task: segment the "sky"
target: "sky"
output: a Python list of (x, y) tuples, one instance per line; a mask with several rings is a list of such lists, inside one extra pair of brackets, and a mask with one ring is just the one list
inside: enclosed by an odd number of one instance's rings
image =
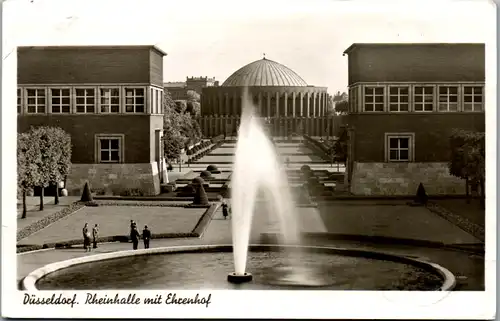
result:
[(369, 42), (488, 42), (494, 29), (494, 11), (493, 2), (477, 0), (381, 1), (285, 0), (257, 0), (251, 1), (199, 0), (32, 0), (5, 0), (4, 5), (4, 34), (3, 38), (4, 58), (9, 54), (9, 49), (19, 45), (122, 45), (145, 44), (156, 45), (169, 54), (164, 58), (164, 81), (183, 81), (188, 76), (204, 76), (215, 77), (221, 83), (240, 67), (262, 58), (264, 52), (267, 58), (283, 64), (293, 70), (311, 85), (328, 87), (328, 92), (345, 91), (347, 87), (347, 58), (342, 52), (353, 43)]

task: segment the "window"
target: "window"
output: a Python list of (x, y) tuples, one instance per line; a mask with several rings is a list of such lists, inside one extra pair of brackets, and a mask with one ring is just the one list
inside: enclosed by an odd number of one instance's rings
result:
[(98, 163), (123, 163), (123, 135), (108, 135), (104, 136), (98, 135), (96, 138), (98, 157)]
[(75, 89), (76, 101), (76, 112), (79, 113), (94, 113), (95, 111), (95, 90), (91, 88), (87, 88), (89, 89)]
[(27, 103), (27, 109), (28, 113), (42, 113), (42, 114), (46, 112), (46, 100), (45, 89), (26, 89), (26, 93), (27, 97), (26, 99)]
[(21, 88), (17, 88), (17, 113), (20, 114), (21, 114), (22, 110), (22, 90)]
[(51, 89), (51, 99), (52, 113), (70, 113), (70, 89)]
[(164, 95), (163, 91), (160, 90), (158, 93), (157, 100), (158, 100), (157, 105), (157, 113), (161, 114), (162, 112), (163, 114), (163, 107), (162, 109), (163, 103), (163, 95)]
[(438, 110), (441, 111), (458, 111), (458, 87), (440, 86), (439, 89), (439, 101)]
[(423, 86), (425, 87), (417, 86), (419, 87), (415, 87), (414, 94), (414, 101), (415, 111), (423, 111), (427, 112), (429, 111), (433, 111), (434, 97), (434, 87), (428, 86)]
[(117, 88), (104, 88), (100, 89), (100, 103), (101, 113), (119, 113), (120, 109), (120, 90)]
[(409, 87), (389, 87), (389, 110), (392, 112), (405, 112), (409, 111)]
[(386, 157), (387, 161), (392, 162), (408, 162), (412, 160), (413, 156), (413, 134), (386, 134)]
[(126, 112), (129, 113), (144, 113), (145, 111), (145, 90), (142, 88), (128, 88), (126, 89), (125, 90), (125, 97), (126, 101), (125, 102)]
[(481, 86), (466, 86), (464, 87), (463, 96), (463, 105), (464, 111), (482, 111), (483, 109), (483, 87)]
[(150, 95), (151, 99), (150, 100), (151, 107), (151, 111), (154, 115), (156, 112), (156, 90), (153, 88), (151, 88), (150, 91)]
[(365, 87), (364, 96), (364, 110), (367, 111), (373, 111), (380, 112), (384, 110), (384, 87)]

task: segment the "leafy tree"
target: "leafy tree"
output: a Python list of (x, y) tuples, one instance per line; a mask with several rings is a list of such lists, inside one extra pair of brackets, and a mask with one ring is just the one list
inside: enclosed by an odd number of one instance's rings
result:
[(27, 211), (26, 202), (26, 195), (27, 191), (37, 186), (41, 178), (38, 171), (38, 164), (41, 163), (41, 153), (37, 139), (32, 133), (24, 133), (18, 134), (17, 141), (17, 160), (18, 190), (22, 193), (23, 209), (22, 218), (26, 218)]
[(54, 127), (40, 126), (42, 127), (32, 128), (29, 134), (38, 145), (40, 153), (41, 161), (37, 163), (39, 178), (37, 186), (41, 188), (40, 197), (40, 210), (42, 211), (44, 207), (43, 201), (44, 189), (45, 188), (51, 185), (56, 185), (56, 197), (55, 202), (58, 203), (58, 198), (57, 185), (69, 171), (71, 164), (71, 138), (64, 130)]
[(200, 116), (201, 112), (201, 106), (199, 102), (193, 101), (189, 101), (189, 100), (187, 101), (186, 112), (189, 113), (192, 117), (196, 118)]
[(348, 100), (341, 100), (343, 101), (336, 102), (334, 108), (336, 113), (343, 114), (347, 114), (349, 110), (349, 104)]
[(484, 208), (485, 165), (485, 133), (462, 130), (454, 130), (450, 138), (450, 152), (449, 171), (451, 175), (458, 177), (466, 180), (466, 190), (467, 200), (469, 203), (469, 186), (472, 184), (480, 186), (481, 195), (481, 204)]
[(190, 102), (200, 102), (200, 94), (193, 90), (188, 90), (187, 93), (187, 101)]

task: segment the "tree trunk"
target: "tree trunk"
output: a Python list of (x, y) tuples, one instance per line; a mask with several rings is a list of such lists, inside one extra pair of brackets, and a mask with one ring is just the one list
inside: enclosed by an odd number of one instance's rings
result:
[(56, 182), (55, 197), (55, 205), (59, 204), (59, 188), (57, 183)]
[(469, 180), (467, 177), (465, 181), (466, 195), (466, 203), (469, 204), (470, 204), (470, 194), (469, 189), (470, 187)]
[(23, 190), (22, 194), (23, 208), (22, 219), (25, 219), (27, 214), (27, 209), (26, 198), (26, 194), (27, 194), (26, 190)]
[(44, 202), (43, 198), (44, 194), (44, 187), (41, 187), (40, 194), (40, 203), (39, 210), (42, 211), (44, 210)]

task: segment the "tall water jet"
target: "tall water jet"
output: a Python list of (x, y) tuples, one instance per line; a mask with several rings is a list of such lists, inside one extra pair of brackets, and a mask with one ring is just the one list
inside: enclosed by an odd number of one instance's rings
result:
[(235, 272), (227, 277), (230, 282), (243, 282), (251, 280), (251, 275), (245, 272), (252, 221), (258, 191), (262, 188), (271, 195), (273, 206), (273, 211), (277, 216), (284, 243), (293, 244), (299, 244), (299, 234), (293, 199), (288, 184), (287, 176), (276, 152), (273, 144), (267, 135), (261, 122), (254, 114), (254, 107), (248, 98), (246, 90), (243, 96), (243, 108), (236, 147), (231, 186), (232, 226), (233, 249)]

